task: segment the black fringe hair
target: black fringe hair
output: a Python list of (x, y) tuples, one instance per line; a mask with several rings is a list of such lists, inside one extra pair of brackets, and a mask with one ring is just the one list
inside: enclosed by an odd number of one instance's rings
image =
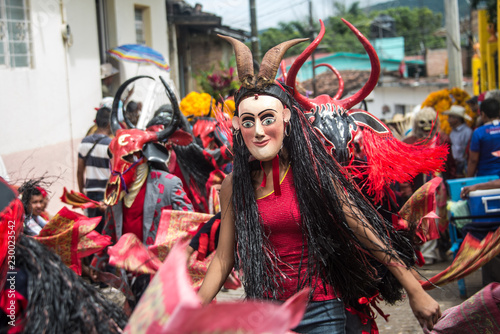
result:
[[(307, 277), (300, 278), (301, 284), (297, 289), (312, 285), (312, 279), (319, 277), (326, 283), (330, 284), (347, 305), (360, 309), (359, 297), (372, 297), (377, 291), (390, 304), (402, 299), (402, 287), (395, 277), (372, 255), (371, 251), (385, 252), (387, 261), (397, 259), (406, 269), (414, 264), (414, 251), (407, 232), (394, 231), (391, 223), (385, 220), (365, 197), (346, 171), (327, 151), (296, 101), (290, 95), (290, 102), (284, 102), (291, 111), (291, 133), (284, 138), (283, 145), (289, 156), (294, 185), (301, 215), (305, 242), (303, 246), (308, 248)], [(233, 135), (233, 150), (234, 156), (232, 201), (235, 212), (236, 242), (235, 252), (236, 266), (243, 270), (245, 291), (248, 298), (266, 298), (279, 299), (281, 292), (276, 253), (270, 244), (260, 217), (252, 183), (252, 169), (249, 161), (250, 153), (240, 137)], [(379, 238), (382, 245), (373, 244), (368, 248), (360, 242), (346, 221), (346, 215), (360, 220), (364, 228)]]
[(121, 333), (127, 322), (127, 318), (121, 307), (104, 298), (96, 289), (78, 276), (61, 261), (59, 257), (37, 241), (30, 237), (21, 234), (16, 243), (16, 266), (27, 272), (28, 282), (28, 291), (27, 295), (28, 305), (23, 315), (24, 333)]

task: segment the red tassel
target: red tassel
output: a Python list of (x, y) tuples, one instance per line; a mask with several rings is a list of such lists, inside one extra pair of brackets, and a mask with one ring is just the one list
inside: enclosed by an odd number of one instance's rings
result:
[(278, 155), (273, 159), (272, 164), (273, 172), (272, 170), (273, 176), (273, 183), (275, 196), (281, 196), (280, 181), (279, 175), (280, 177), (279, 168), (279, 155)]
[[(275, 197), (276, 196), (281, 196), (280, 182), (279, 175), (279, 157), (278, 153), (274, 159), (273, 157), (272, 164), (273, 184)], [(262, 162), (261, 160), (260, 164), (263, 171), (263, 180), (260, 186), (261, 187), (265, 187), (267, 183), (267, 177), (265, 172), (262, 166)]]
[(265, 187), (267, 183), (267, 176), (264, 169), (262, 165), (262, 161), (260, 161), (260, 165), (263, 172), (263, 180), (260, 186), (261, 187)]
[(367, 160), (367, 167), (352, 166), (353, 175), (362, 175), (367, 178), (363, 186), (367, 188), (367, 193), (374, 198), (375, 203), (379, 203), (383, 198), (386, 185), (396, 182), (412, 182), (417, 175), (423, 173), (425, 174), (438, 172), (444, 169), (444, 167), (448, 153), (448, 146), (436, 144), (420, 145), (415, 145), (407, 144), (391, 136), (380, 136), (366, 129), (363, 132), (363, 144)]

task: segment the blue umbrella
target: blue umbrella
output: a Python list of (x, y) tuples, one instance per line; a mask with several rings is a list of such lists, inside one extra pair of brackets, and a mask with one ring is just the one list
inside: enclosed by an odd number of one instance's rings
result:
[(138, 44), (125, 44), (127, 45), (118, 46), (107, 51), (107, 53), (114, 58), (120, 60), (124, 60), (139, 63), (144, 63), (142, 62), (150, 63), (155, 65), (161, 69), (168, 71), (170, 68), (167, 64), (162, 54), (158, 52), (147, 46)]

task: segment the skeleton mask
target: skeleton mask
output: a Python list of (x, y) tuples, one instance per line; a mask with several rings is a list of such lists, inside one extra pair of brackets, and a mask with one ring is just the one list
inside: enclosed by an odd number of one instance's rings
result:
[[(429, 138), (431, 134), (431, 130), (433, 129), (433, 124), (436, 119), (436, 113), (434, 109), (430, 107), (426, 107), (417, 112), (415, 116), (413, 126), (413, 132), (415, 136), (422, 139)], [(434, 129), (436, 128), (434, 125)]]

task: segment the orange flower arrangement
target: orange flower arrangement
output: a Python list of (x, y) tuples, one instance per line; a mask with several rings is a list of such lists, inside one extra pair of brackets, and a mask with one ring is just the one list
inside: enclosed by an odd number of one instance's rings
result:
[(432, 107), (438, 114), (439, 121), (441, 130), (447, 134), (451, 133), (451, 128), (448, 122), (448, 116), (443, 114), (443, 112), (449, 110), (452, 105), (458, 105), (463, 106), (466, 110), (466, 114), (470, 116), (470, 119), (465, 119), (468, 126), (473, 127), (477, 116), (470, 108), (466, 102), (471, 97), (463, 90), (457, 87), (450, 89), (445, 89), (430, 93), (426, 99), (422, 104), (421, 107)]
[(199, 93), (193, 91), (181, 100), (180, 104), (180, 108), (183, 114), (187, 117), (212, 116), (211, 105), (213, 99), (209, 94), (205, 93)]

